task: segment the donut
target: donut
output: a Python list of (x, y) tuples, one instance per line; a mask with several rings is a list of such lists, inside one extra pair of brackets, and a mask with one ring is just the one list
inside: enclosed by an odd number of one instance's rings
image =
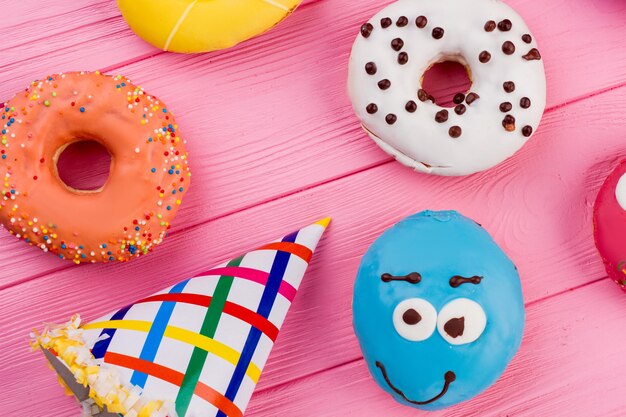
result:
[[(162, 241), (190, 183), (190, 173), (185, 148), (173, 115), (162, 102), (122, 76), (109, 76), (98, 73), (81, 72), (52, 75), (31, 83), (26, 90), (17, 94), (0, 109), (2, 127), (0, 147), (0, 173), (2, 177), (0, 207), (0, 222), (12, 234), (30, 244), (77, 263), (90, 262), (127, 261), (147, 253)], [(68, 145), (83, 140), (96, 141), (108, 150), (111, 160), (109, 176), (105, 184), (97, 190), (77, 190), (65, 184), (58, 175), (57, 160)]]
[[(417, 171), (433, 174), (455, 176), (471, 174), (494, 166), (513, 155), (536, 131), (546, 105), (546, 85), (543, 63), (534, 38), (520, 16), (508, 6), (496, 0), (400, 0), (383, 9), (368, 22), (362, 25), (352, 49), (349, 65), (348, 88), (354, 111), (366, 133), (386, 152), (403, 164)], [(422, 85), (423, 75), (434, 64), (453, 60), (465, 66), (471, 85), (469, 91), (456, 94), (453, 108), (440, 107)]]
[[(123, 306), (94, 321), (84, 324), (76, 314), (66, 325), (45, 327), (41, 334), (32, 333), (32, 346), (41, 349), (59, 375), (60, 380), (74, 393), (85, 409), (96, 408), (93, 412), (81, 415), (105, 417), (242, 417), (318, 243), (330, 220), (326, 218), (206, 271), (197, 277), (186, 279), (153, 295)], [(99, 413), (104, 407), (109, 412)]]
[(357, 274), (353, 296), (353, 325), (367, 366), (376, 383), (401, 404), (427, 410), (438, 410), (470, 399), (482, 392), (498, 379), (519, 348), (522, 339), (525, 317), (524, 305), (519, 276), (514, 264), (480, 225), (454, 211), (424, 211), (406, 218), (387, 230), (372, 244), (363, 257)]
[(119, 8), (125, 20), (136, 34), (149, 43), (162, 50), (185, 53), (193, 53), (213, 51), (227, 48), (267, 31), (292, 13), (302, 0), (184, 0), (117, 0)]
[(594, 237), (596, 246), (601, 256), (609, 277), (619, 285), (626, 292), (626, 160), (619, 164), (607, 178), (601, 188), (595, 202), (593, 213)]

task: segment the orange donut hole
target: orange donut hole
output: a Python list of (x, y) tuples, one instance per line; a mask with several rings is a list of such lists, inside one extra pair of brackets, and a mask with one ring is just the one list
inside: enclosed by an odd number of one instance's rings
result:
[(108, 179), (111, 166), (111, 156), (108, 150), (101, 144), (95, 140), (85, 139), (79, 139), (58, 150), (56, 163), (57, 173), (61, 181), (73, 191), (80, 192), (97, 192), (104, 186)]

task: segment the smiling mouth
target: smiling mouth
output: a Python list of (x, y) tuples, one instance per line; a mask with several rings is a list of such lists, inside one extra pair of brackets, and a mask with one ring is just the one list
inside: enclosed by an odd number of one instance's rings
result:
[(445, 395), (448, 390), (451, 383), (455, 381), (456, 377), (455, 373), (451, 371), (447, 371), (444, 375), (444, 385), (440, 393), (428, 400), (424, 401), (417, 401), (407, 398), (405, 394), (391, 382), (384, 366), (380, 361), (376, 361), (376, 365), (381, 371), (383, 377), (390, 388), (399, 395), (406, 401), (412, 404), (419, 405), (426, 405), (431, 403), (439, 399)]

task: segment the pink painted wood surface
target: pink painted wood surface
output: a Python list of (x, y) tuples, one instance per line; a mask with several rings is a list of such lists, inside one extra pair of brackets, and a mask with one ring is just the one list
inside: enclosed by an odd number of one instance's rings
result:
[[(355, 121), (345, 92), (346, 62), (358, 25), (382, 5), (378, 0), (362, 1), (357, 9), (347, 3), (331, 0), (306, 4), (293, 16), (268, 34), (226, 52), (191, 56), (159, 53), (134, 36), (125, 26), (113, 2), (97, 2), (88, 8), (89, 0), (83, 0), (74, 6), (65, 6), (64, 12), (99, 16), (118, 17), (122, 41), (110, 32), (102, 32), (96, 24), (78, 25), (78, 33), (69, 34), (75, 19), (69, 19), (64, 25), (51, 18), (62, 34), (46, 42), (60, 47), (40, 58), (46, 47), (40, 42), (29, 43), (39, 51), (3, 65), (3, 61), (22, 49), (18, 44), (2, 51), (0, 58), (3, 81), (0, 85), (0, 97), (9, 97), (32, 79), (57, 70), (112, 68), (129, 76), (163, 99), (176, 114), (195, 160), (194, 175), (207, 185), (208, 190), (191, 191), (174, 228), (189, 227), (280, 196), (391, 160), (365, 137)], [(583, 9), (564, 1), (558, 2), (564, 19), (554, 20), (527, 0), (513, 3), (530, 23), (545, 55), (549, 84), (549, 107), (557, 107), (590, 93), (616, 87), (626, 81), (626, 52), (619, 45), (609, 48), (602, 33), (614, 40), (620, 37), (619, 26), (606, 24), (620, 16), (620, 9), (606, 16), (606, 9)], [(8, 266), (0, 258), (0, 285), (49, 272), (60, 266), (55, 259), (41, 260), (37, 249), (23, 247), (6, 234), (0, 234), (0, 242), (6, 242), (17, 256), (7, 258)], [(571, 25), (585, 29), (584, 39), (591, 45), (582, 51), (578, 42), (572, 43)], [(321, 36), (318, 28), (320, 18), (334, 29)], [(24, 33), (24, 25), (15, 25), (7, 33)], [(571, 63), (582, 59), (586, 62), (572, 71)], [(577, 77), (562, 84), (563, 76)], [(103, 29), (111, 30), (111, 23), (103, 22)], [(75, 42), (87, 38), (87, 46)], [(163, 77), (164, 68), (173, 76)], [(50, 3), (46, 10), (56, 10)], [(613, 66), (603, 65), (609, 59)]]
[[(425, 413), (400, 405), (379, 389), (370, 377), (362, 359), (346, 363), (330, 371), (318, 373), (296, 381), (288, 382), (277, 387), (256, 392), (249, 411), (251, 416), (290, 415), (313, 415), (319, 417), (352, 416), (381, 416), (410, 417), (426, 415), (434, 417), (523, 416), (587, 416), (624, 417), (623, 381), (626, 359), (622, 349), (608, 349), (603, 345), (620, 346), (624, 340), (618, 329), (623, 327), (623, 309), (626, 304), (624, 297), (608, 279), (591, 285), (528, 305), (527, 310), (527, 324), (521, 349), (501, 379), (483, 394), (468, 402), (440, 412)], [(589, 300), (602, 299), (599, 305), (589, 308)], [(275, 401), (278, 397), (289, 401)]]
[(0, 25), (0, 97), (8, 98), (34, 78), (62, 70), (104, 69), (125, 74), (168, 103), (177, 116), (191, 155), (193, 183), (169, 238), (153, 255), (124, 265), (94, 265), (74, 267), (0, 232), (0, 393), (0, 407), (7, 415), (76, 416), (73, 400), (63, 397), (41, 357), (28, 352), (27, 332), (44, 321), (62, 321), (78, 310), (88, 319), (154, 291), (326, 214), (334, 217), (276, 345), (251, 406), (250, 416), (413, 415), (417, 412), (397, 405), (378, 390), (367, 376), (351, 328), (350, 302), (353, 278), (363, 251), (384, 229), (402, 217), (422, 209), (455, 208), (483, 223), (519, 266), (529, 311), (528, 327), (522, 350), (505, 377), (482, 397), (440, 415), (508, 415), (608, 415), (621, 415), (626, 401), (619, 391), (626, 371), (621, 345), (626, 341), (626, 326), (619, 321), (624, 296), (607, 281), (591, 239), (591, 206), (598, 188), (618, 157), (626, 155), (623, 131), (626, 126), (626, 49), (617, 41), (626, 35), (626, 5), (620, 0), (549, 1), (515, 0), (507, 1), (525, 17), (540, 45), (545, 60), (549, 89), (548, 110), (537, 135), (517, 156), (488, 172), (461, 179), (429, 177), (413, 173), (393, 162), (361, 133), (345, 93), (346, 62), (358, 25), (389, 1), (320, 0), (303, 5), (292, 17), (267, 34), (228, 51), (192, 56), (161, 53), (140, 40), (126, 27), (113, 1), (83, 0), (68, 1), (26, 0), (13, 4)]

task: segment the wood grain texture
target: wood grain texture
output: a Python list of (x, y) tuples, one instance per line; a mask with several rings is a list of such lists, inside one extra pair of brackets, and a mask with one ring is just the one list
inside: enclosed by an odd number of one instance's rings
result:
[[(527, 309), (527, 324), (521, 349), (499, 381), (484, 393), (469, 402), (440, 412), (424, 413), (399, 404), (376, 386), (361, 358), (332, 370), (277, 387), (255, 392), (247, 416), (260, 417), (281, 415), (329, 417), (340, 416), (383, 416), (406, 417), (425, 415), (436, 417), (541, 416), (589, 416), (616, 417), (624, 415), (623, 387), (618, 382), (626, 372), (626, 358), (620, 348), (626, 340), (626, 334), (615, 329), (623, 329), (623, 311), (626, 301), (610, 280), (606, 279), (589, 286), (530, 305)], [(603, 300), (599, 304), (589, 307), (590, 300)]]
[[(595, 114), (625, 106), (626, 87), (551, 111), (546, 116), (544, 130), (517, 158), (488, 173), (452, 180), (446, 178), (419, 176), (395, 163), (389, 163), (222, 218), (172, 235), (156, 254), (124, 265), (90, 265), (56, 272), (2, 291), (4, 313), (0, 316), (0, 328), (10, 329), (8, 336), (0, 340), (0, 349), (16, 359), (4, 369), (7, 373), (39, 360), (28, 352), (25, 336), (29, 329), (44, 321), (62, 321), (78, 310), (88, 319), (164, 287), (207, 267), (207, 260), (223, 260), (275, 237), (277, 230), (291, 230), (325, 213), (333, 214), (334, 221), (319, 250), (292, 310), (262, 380), (262, 387), (270, 387), (355, 360), (360, 355), (352, 334), (350, 304), (353, 280), (362, 252), (383, 230), (402, 217), (425, 208), (442, 209), (453, 207), (482, 223), (516, 262), (522, 276), (526, 301), (531, 302), (602, 278), (605, 273), (592, 245), (589, 203), (610, 167), (605, 161), (607, 154), (615, 154), (621, 149), (622, 137), (619, 131)], [(601, 149), (588, 137), (602, 137), (604, 145)], [(24, 382), (33, 380), (30, 366), (23, 376)], [(565, 120), (580, 120), (582, 125), (568, 125)], [(148, 270), (151, 279), (141, 279)], [(37, 386), (42, 382), (35, 380), (30, 386)], [(42, 384), (42, 395), (49, 395)], [(502, 211), (502, 200), (508, 202)], [(42, 306), (33, 311), (32, 305)]]
[[(110, 0), (82, 0), (68, 1), (46, 0), (30, 0), (14, 3), (7, 11), (0, 30), (3, 41), (0, 47), (0, 68), (3, 72), (3, 82), (0, 86), (0, 97), (7, 98), (34, 79), (55, 71), (67, 70), (117, 68), (125, 62), (136, 62), (147, 56), (174, 56), (181, 60), (188, 60), (189, 56), (161, 53), (136, 37), (125, 24), (114, 2)], [(626, 53), (619, 43), (605, 40), (621, 38), (626, 11), (621, 0), (586, 0), (579, 2), (555, 0), (539, 5), (531, 0), (512, 0), (507, 2), (524, 17), (539, 42), (549, 78), (549, 107), (626, 81), (623, 68), (626, 60)], [(361, 0), (358, 7), (342, 0), (312, 0), (304, 2), (294, 15), (264, 36), (254, 39), (226, 52), (196, 55), (195, 59), (203, 61), (206, 72), (211, 72), (213, 60), (236, 55), (244, 60), (259, 55), (268, 56), (267, 45), (279, 41), (290, 54), (270, 55), (272, 62), (278, 61), (292, 54), (304, 54), (314, 56), (324, 49), (329, 49), (338, 62), (331, 66), (318, 67), (327, 70), (333, 67), (345, 69), (341, 59), (349, 49), (360, 25), (391, 0)]]
[[(416, 175), (406, 169), (390, 168), (402, 173), (382, 175), (392, 185), (406, 183), (406, 188), (414, 190), (411, 199), (406, 200), (404, 213), (409, 213), (412, 207), (455, 207), (462, 209), (468, 202), (479, 207), (477, 214), (486, 212), (496, 220), (494, 227), (505, 227), (511, 219), (511, 207), (502, 213), (499, 209), (503, 198), (519, 211), (520, 230), (512, 229), (505, 238), (527, 244), (527, 236), (519, 236), (527, 227), (532, 230), (542, 218), (535, 219), (544, 212), (553, 213), (558, 222), (562, 210), (569, 212), (593, 201), (593, 195), (611, 166), (609, 162), (595, 173), (595, 188), (591, 188), (580, 178), (590, 178), (587, 170), (596, 168), (588, 164), (614, 161), (623, 151), (623, 139), (619, 129), (619, 118), (612, 123), (603, 117), (609, 111), (616, 115), (626, 111), (624, 104), (625, 87), (613, 91), (592, 97), (587, 100), (546, 112), (540, 132), (515, 157), (489, 172), (465, 178), (448, 179)], [(232, 165), (217, 167), (209, 163), (195, 168), (193, 178), (208, 178), (209, 183), (198, 187), (192, 187), (169, 238), (156, 251), (162, 255), (137, 260), (139, 266), (159, 264), (163, 257), (171, 259), (170, 251), (177, 251), (177, 239), (192, 240), (189, 231), (215, 219), (210, 213), (217, 189), (211, 188), (211, 181), (219, 176), (218, 170), (238, 170), (242, 176), (249, 165), (237, 168)], [(34, 276), (56, 269), (68, 269), (77, 273), (83, 272), (83, 267), (60, 262), (54, 256), (42, 255), (39, 249), (29, 247), (6, 233), (6, 247), (11, 247), (12, 256), (0, 258), (0, 282), (6, 287)], [(224, 201), (239, 200), (239, 209), (234, 208), (229, 213), (236, 213), (248, 207), (245, 202), (256, 192), (244, 182), (234, 194), (232, 185), (223, 189)], [(588, 233), (580, 240), (587, 242), (590, 235), (590, 216), (584, 215), (570, 226), (557, 223), (551, 226), (550, 235), (565, 227), (568, 239), (571, 233)], [(578, 193), (564, 200), (565, 194), (553, 193), (552, 186), (570, 194), (566, 173), (570, 175)], [(342, 208), (329, 205), (327, 209), (331, 215), (338, 210), (359, 210), (359, 205), (346, 199)], [(443, 204), (433, 192), (439, 192), (444, 183), (447, 190), (458, 190)], [(415, 199), (425, 195), (430, 196), (426, 204), (417, 205)], [(568, 123), (571, 116), (585, 122), (581, 125)], [(257, 183), (257, 187), (277, 187), (276, 183)], [(105, 269), (126, 270), (126, 265), (116, 265)], [(358, 202), (368, 198), (367, 194), (353, 198)], [(588, 244), (586, 257), (593, 255), (593, 249)], [(393, 201), (404, 198), (391, 195), (387, 197)], [(273, 162), (281, 157), (272, 155), (267, 158)], [(523, 249), (519, 254), (522, 258), (530, 249)], [(591, 194), (582, 199), (578, 197), (585, 192)], [(304, 175), (298, 167), (293, 167), (299, 175)], [(530, 208), (534, 217), (528, 217), (527, 212)], [(239, 152), (243, 157), (248, 152), (244, 149)], [(396, 164), (382, 160), (383, 165)], [(595, 138), (602, 138), (601, 147)], [(318, 161), (324, 160), (325, 156), (319, 155)], [(272, 210), (273, 216), (283, 216)], [(513, 179), (517, 181), (514, 187), (510, 184)], [(388, 217), (381, 211), (380, 218)], [(561, 251), (560, 245), (555, 245), (555, 249)], [(482, 193), (479, 201), (476, 192)], [(198, 145), (190, 141), (189, 146)], [(364, 189), (369, 193), (370, 187)]]
[[(62, 33), (58, 36), (63, 48), (51, 50), (44, 60), (39, 57), (13, 63), (14, 69), (5, 69), (6, 82), (0, 84), (0, 97), (22, 88), (30, 79), (58, 69), (67, 70), (88, 62), (91, 69), (107, 67), (114, 61), (116, 70), (127, 74), (163, 99), (177, 115), (181, 130), (188, 141), (194, 177), (203, 183), (202, 188), (192, 187), (173, 229), (186, 228), (268, 200), (344, 176), (389, 160), (359, 129), (345, 93), (346, 64), (350, 47), (359, 23), (367, 19), (380, 5), (378, 1), (368, 0), (357, 9), (339, 1), (328, 0), (303, 6), (296, 14), (268, 34), (228, 51), (193, 56), (159, 53), (136, 38), (120, 18), (117, 24), (103, 22), (77, 25), (85, 34)], [(528, 1), (511, 2), (528, 20), (541, 44), (545, 43), (549, 87), (549, 106), (556, 107), (589, 94), (576, 89), (583, 87), (592, 93), (626, 81), (626, 66), (620, 65), (623, 48), (608, 49), (603, 36), (616, 36), (620, 26), (606, 24), (621, 10), (617, 9), (607, 17), (604, 9), (591, 9), (584, 17), (578, 8), (565, 2), (556, 2), (564, 18), (553, 22), (542, 10), (538, 11)], [(0, 246), (17, 255), (7, 259), (11, 265), (22, 265), (24, 269), (5, 268), (0, 258), (0, 285), (8, 285), (14, 278), (17, 282), (67, 266), (50, 256), (42, 257), (36, 248), (20, 248), (7, 233), (0, 232)], [(590, 62), (615, 62), (614, 66), (605, 66), (603, 72), (614, 71), (613, 75), (599, 77), (586, 74), (590, 64), (581, 65), (572, 72), (571, 63), (584, 51), (571, 49), (565, 53), (562, 49), (573, 42), (567, 30), (573, 23), (586, 30), (585, 41), (594, 43), (584, 53), (595, 54), (584, 59)], [(70, 29), (76, 13), (112, 18), (118, 15), (117, 8), (109, 2), (91, 4), (83, 0), (68, 10)], [(56, 41), (32, 42), (33, 47), (43, 49)], [(562, 85), (563, 74), (573, 73), (578, 78)], [(133, 55), (135, 46), (152, 58), (146, 59)], [(322, 37), (318, 28), (320, 20), (333, 30), (324, 32)], [(25, 79), (24, 72), (38, 66), (44, 66)], [(125, 38), (124, 43), (111, 32), (100, 32), (98, 25)], [(59, 65), (54, 61), (56, 52), (67, 61)], [(179, 77), (163, 77), (165, 67), (170, 74), (185, 74)], [(86, 45), (72, 44), (77, 39), (85, 39)], [(555, 51), (549, 52), (550, 45), (556, 45)], [(120, 67), (120, 62), (135, 62)], [(22, 84), (10, 86), (17, 79)]]
[(0, 375), (0, 405), (6, 415), (77, 415), (72, 399), (63, 397), (41, 356), (30, 354), (26, 341), (29, 330), (45, 321), (60, 322), (78, 310), (89, 320), (324, 215), (334, 217), (271, 356), (250, 411), (251, 416), (415, 415), (384, 396), (367, 376), (351, 328), (350, 303), (353, 279), (363, 251), (384, 229), (405, 216), (422, 209), (457, 209), (481, 222), (519, 265), (530, 313), (522, 352), (504, 378), (491, 390), (467, 406), (460, 406), (443, 415), (512, 415), (561, 415), (559, 406), (570, 415), (619, 415), (626, 402), (618, 391), (625, 368), (620, 348), (626, 328), (618, 321), (623, 295), (603, 278), (604, 272), (591, 240), (591, 206), (600, 185), (618, 158), (626, 156), (623, 138), (626, 107), (626, 49), (615, 39), (624, 39), (626, 7), (620, 0), (548, 1), (508, 0), (526, 19), (540, 45), (545, 60), (549, 89), (549, 108), (537, 135), (512, 159), (491, 171), (464, 178), (436, 178), (415, 174), (393, 162), (361, 133), (345, 93), (346, 61), (358, 26), (389, 1), (364, 0), (357, 4), (341, 0), (310, 1), (272, 32), (227, 51), (191, 56), (161, 53), (134, 36), (124, 23), (113, 1), (83, 0), (66, 1), (26, 0), (14, 4), (0, 24), (0, 97), (8, 98), (36, 77), (62, 70), (107, 68), (127, 75), (166, 102), (176, 115), (191, 154), (193, 183), (169, 238), (152, 255), (125, 265), (72, 266), (0, 232)]

